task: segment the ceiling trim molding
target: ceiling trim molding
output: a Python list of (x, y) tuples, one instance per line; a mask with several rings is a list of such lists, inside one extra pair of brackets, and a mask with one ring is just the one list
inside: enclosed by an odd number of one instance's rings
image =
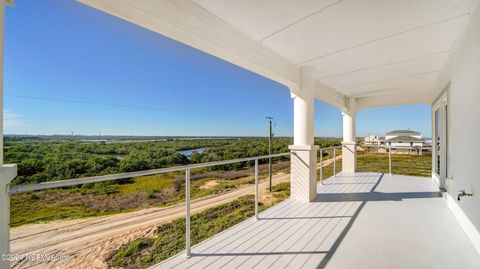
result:
[(348, 97), (342, 94), (334, 89), (329, 87), (318, 80), (315, 80), (314, 93), (315, 98), (316, 98), (322, 101), (330, 104), (336, 106), (341, 109), (346, 109), (347, 107), (347, 101)]
[(360, 68), (353, 70), (335, 74), (330, 75), (321, 77), (318, 78), (321, 80), (336, 77), (353, 73), (367, 70), (382, 67), (396, 64), (405, 63), (411, 61), (419, 60), (420, 59), (429, 57), (441, 54), (449, 54), (450, 50), (443, 50), (445, 51), (441, 51), (428, 54), (414, 57), (392, 62), (370, 66)]
[(339, 87), (336, 87), (336, 89), (343, 90), (343, 89), (347, 89), (361, 85), (365, 85), (383, 82), (386, 82), (401, 79), (413, 77), (416, 77), (431, 74), (438, 73), (438, 74), (442, 71), (441, 69), (437, 69), (437, 70), (421, 72), (391, 78), (386, 79), (369, 81), (351, 84)]
[(379, 107), (399, 105), (412, 104), (430, 104), (430, 99), (428, 91), (416, 91), (415, 94), (410, 94), (400, 93), (384, 95), (377, 96), (363, 97), (356, 98), (357, 102), (357, 108), (360, 109), (375, 107)]

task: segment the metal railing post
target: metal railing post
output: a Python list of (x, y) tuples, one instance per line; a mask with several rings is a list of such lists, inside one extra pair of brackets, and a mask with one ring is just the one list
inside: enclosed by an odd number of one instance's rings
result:
[(391, 147), (389, 147), (389, 174), (392, 175), (392, 168), (391, 153), (392, 155), (391, 151)]
[(333, 160), (334, 158), (333, 169), (333, 176), (336, 177), (336, 147), (332, 148), (334, 149), (334, 153)]
[(190, 234), (191, 236), (190, 225), (190, 196), (190, 169), (186, 169), (185, 172), (185, 193), (186, 205), (185, 203), (186, 209), (185, 207), (186, 213), (186, 256), (189, 257), (191, 256), (191, 239)]
[(320, 183), (322, 183), (323, 179), (323, 151), (320, 147), (320, 158), (319, 156), (320, 162)]
[(259, 199), (259, 195), (258, 174), (259, 174), (258, 167), (258, 159), (256, 159), (255, 162), (255, 216), (256, 220), (259, 220), (258, 209)]

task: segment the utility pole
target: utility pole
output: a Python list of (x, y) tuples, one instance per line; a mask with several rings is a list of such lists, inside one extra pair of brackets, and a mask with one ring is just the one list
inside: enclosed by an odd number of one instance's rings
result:
[[(272, 129), (272, 122), (274, 118), (272, 117), (266, 117), (266, 118), (269, 122), (269, 155), (273, 154), (272, 153), (272, 140), (273, 136)], [(272, 192), (272, 159), (273, 158), (269, 157), (269, 191)]]

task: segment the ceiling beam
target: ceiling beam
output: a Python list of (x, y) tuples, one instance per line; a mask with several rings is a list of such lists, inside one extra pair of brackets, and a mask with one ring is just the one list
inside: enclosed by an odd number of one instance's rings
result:
[(431, 101), (431, 95), (429, 91), (409, 91), (411, 92), (406, 92), (394, 94), (382, 95), (356, 98), (357, 108), (360, 109), (374, 107), (379, 107), (399, 105), (412, 104), (426, 104), (430, 105)]
[(347, 104), (347, 97), (330, 87), (329, 87), (318, 80), (315, 81), (315, 86), (314, 93), (315, 97), (320, 100), (330, 104), (336, 106), (342, 110), (347, 109), (348, 105)]

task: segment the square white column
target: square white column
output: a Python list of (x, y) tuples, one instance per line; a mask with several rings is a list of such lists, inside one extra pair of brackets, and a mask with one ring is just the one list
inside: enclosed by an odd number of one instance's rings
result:
[(292, 151), (291, 160), (291, 198), (298, 201), (309, 202), (315, 200), (317, 193), (317, 154), (319, 147), (315, 145), (292, 145), (288, 147)]
[(348, 104), (348, 110), (342, 111), (343, 125), (343, 131), (342, 154), (342, 173), (353, 174), (356, 172), (356, 109), (356, 103), (355, 99), (350, 98)]
[(313, 68), (309, 67), (302, 67), (300, 70), (300, 89), (292, 96), (294, 100), (294, 145), (288, 146), (292, 153), (291, 158), (291, 197), (296, 200), (306, 202), (313, 201), (316, 197), (317, 177), (316, 168), (317, 154), (318, 146), (314, 146), (314, 94), (313, 96), (314, 83)]
[(355, 142), (342, 142), (342, 173), (350, 174), (354, 174), (356, 171), (356, 148), (357, 146)]

